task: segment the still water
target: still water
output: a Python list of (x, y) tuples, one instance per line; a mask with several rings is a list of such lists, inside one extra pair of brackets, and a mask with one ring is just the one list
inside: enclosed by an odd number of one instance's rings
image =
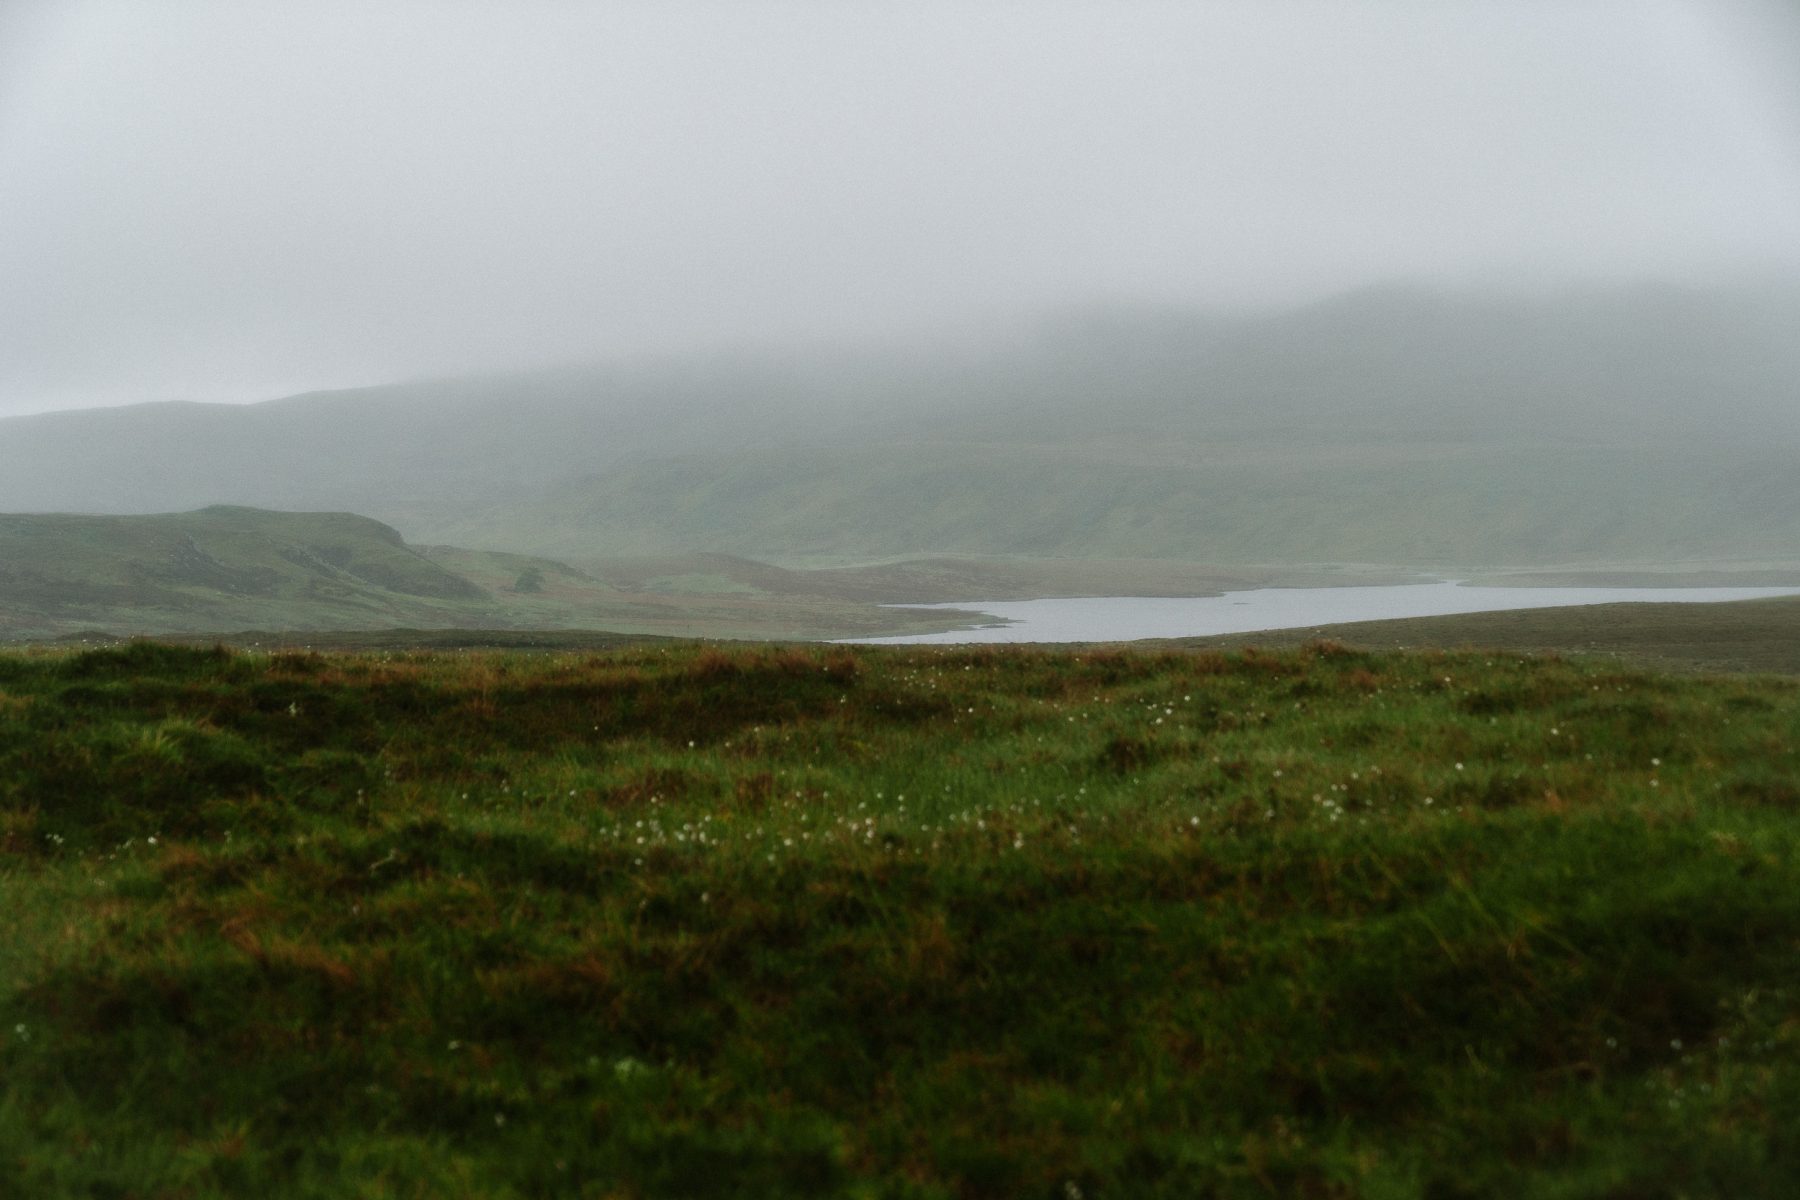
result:
[(1381, 619), (1599, 604), (1625, 601), (1714, 602), (1800, 594), (1795, 587), (1673, 588), (1487, 587), (1443, 581), (1425, 584), (1261, 589), (1190, 598), (1100, 597), (914, 605), (905, 607), (974, 610), (994, 617), (993, 624), (946, 633), (866, 639), (865, 644), (929, 644), (1104, 641), (1220, 635)]

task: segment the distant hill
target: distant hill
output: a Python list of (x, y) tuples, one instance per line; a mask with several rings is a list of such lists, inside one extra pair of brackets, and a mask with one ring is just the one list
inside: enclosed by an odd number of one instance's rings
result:
[(192, 513), (123, 517), (64, 515), (0, 515), (0, 634), (16, 635), (87, 626), (151, 631), (242, 628), (248, 623), (291, 628), (360, 627), (401, 623), (462, 624), (492, 605), (487, 592), (407, 546), (395, 529), (369, 519), (344, 513), (273, 513), (237, 507), (215, 507)]
[[(826, 573), (822, 579), (735, 559), (682, 559), (622, 566), (603, 580), (554, 560), (492, 551), (410, 546), (389, 525), (347, 513), (290, 513), (217, 505), (197, 512), (135, 516), (0, 513), (0, 642), (84, 634), (217, 634), (259, 629), (287, 635), (326, 630), (578, 629), (688, 636), (823, 637), (951, 627), (957, 615), (878, 608), (864, 597), (876, 583), (858, 573)], [(944, 572), (929, 570), (900, 578), (933, 580)]]
[(226, 504), (367, 512), (413, 539), (570, 557), (717, 552), (772, 558), (962, 554), (1153, 558), (1226, 562), (1371, 561), (1441, 565), (1800, 557), (1800, 471), (1800, 289), (1608, 289), (1511, 298), (1386, 287), (1289, 312), (1237, 317), (1169, 310), (1100, 310), (1069, 315), (1013, 339), (877, 353), (697, 358), (319, 393), (250, 406), (161, 404), (0, 420), (0, 510), (127, 512)]
[(761, 451), (635, 464), (563, 486), (532, 502), (450, 528), (445, 535), (474, 545), (490, 539), (572, 558), (602, 548), (650, 553), (672, 546), (730, 547), (748, 555), (829, 557), (923, 553), (1160, 558), (1213, 563), (1387, 563), (1456, 568), (1508, 564), (1800, 559), (1800, 476), (1791, 442), (1742, 446), (1574, 446), (1542, 441), (1338, 446), (1212, 442), (1172, 439), (1041, 442), (893, 443), (871, 447)]

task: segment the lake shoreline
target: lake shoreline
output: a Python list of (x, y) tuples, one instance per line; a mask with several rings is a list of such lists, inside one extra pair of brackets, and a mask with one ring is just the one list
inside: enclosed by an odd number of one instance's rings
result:
[(956, 630), (840, 640), (841, 644), (881, 645), (980, 644), (1010, 643), (1065, 644), (1199, 638), (1371, 622), (1630, 603), (1693, 604), (1772, 599), (1800, 595), (1800, 585), (1723, 587), (1695, 585), (1648, 587), (1502, 586), (1444, 579), (1418, 584), (1356, 584), (1325, 587), (1266, 587), (1189, 597), (1103, 596), (884, 605), (913, 612), (968, 613), (973, 618)]

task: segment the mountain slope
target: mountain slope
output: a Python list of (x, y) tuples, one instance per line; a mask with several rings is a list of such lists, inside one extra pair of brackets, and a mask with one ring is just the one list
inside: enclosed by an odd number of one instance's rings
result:
[(0, 510), (126, 512), (226, 503), (368, 512), (414, 540), (564, 555), (717, 552), (772, 556), (960, 553), (1153, 557), (1226, 561), (1546, 562), (1800, 556), (1788, 514), (1800, 499), (1792, 468), (1800, 429), (1800, 290), (1772, 288), (1708, 292), (1646, 287), (1513, 299), (1389, 287), (1289, 312), (1247, 317), (1119, 310), (1072, 315), (1020, 338), (904, 352), (701, 358), (321, 393), (251, 406), (165, 404), (0, 420)]
[(123, 517), (65, 515), (0, 515), (0, 633), (16, 635), (86, 624), (147, 630), (241, 627), (247, 621), (289, 624), (295, 628), (382, 625), (399, 622), (464, 623), (491, 605), (487, 592), (407, 546), (394, 529), (370, 519), (342, 513), (273, 513), (244, 508), (216, 507), (192, 513)]
[(535, 502), (449, 531), (454, 540), (527, 546), (539, 553), (576, 556), (600, 547), (645, 554), (686, 548), (778, 557), (932, 554), (1138, 557), (1226, 563), (1331, 562), (1399, 563), (1448, 568), (1497, 564), (1800, 558), (1800, 480), (1790, 448), (1573, 447), (1552, 442), (1338, 446), (1109, 439), (1052, 443), (897, 443), (867, 448), (781, 450), (658, 461), (571, 483)]

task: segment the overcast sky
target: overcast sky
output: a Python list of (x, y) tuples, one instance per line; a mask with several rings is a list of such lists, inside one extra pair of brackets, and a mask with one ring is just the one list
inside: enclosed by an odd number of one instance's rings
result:
[(565, 3), (0, 0), (0, 413), (156, 398), (242, 399), (427, 373), (801, 338), (877, 338), (1100, 301), (1280, 304), (1392, 278), (1527, 282), (1651, 276), (1700, 279), (1800, 268), (1800, 23), (1791, 0), (1031, 0)]

